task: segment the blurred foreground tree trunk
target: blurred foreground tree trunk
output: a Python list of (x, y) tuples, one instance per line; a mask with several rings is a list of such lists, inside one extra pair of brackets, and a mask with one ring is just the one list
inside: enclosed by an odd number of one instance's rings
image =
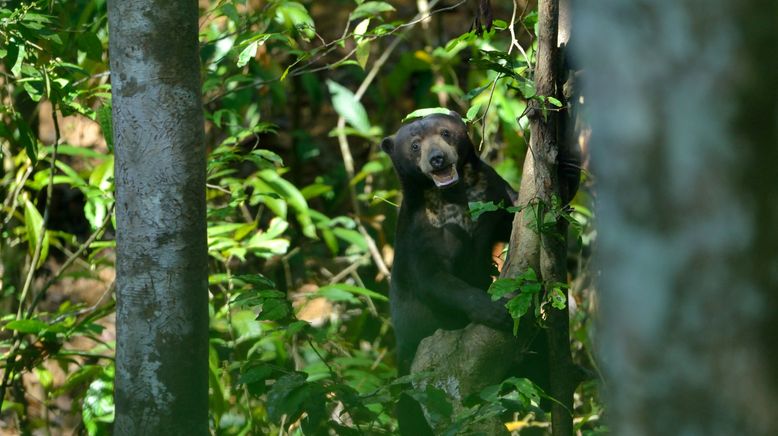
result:
[(198, 44), (198, 4), (195, 0), (172, 2), (141, 0), (109, 1), (110, 48), (113, 101), (113, 121), (116, 150), (117, 280), (117, 312), (116, 415), (114, 433), (120, 435), (208, 434), (207, 310), (207, 260), (205, 198), (205, 152), (200, 88)]
[(577, 4), (575, 30), (578, 56), (585, 70), (585, 90), (592, 132), (591, 149), (598, 184), (599, 260), (601, 271), (601, 320), (598, 339), (601, 360), (606, 373), (609, 423), (614, 434), (649, 435), (763, 435), (778, 434), (778, 350), (775, 339), (778, 324), (778, 202), (775, 164), (778, 160), (778, 57), (774, 56), (778, 41), (778, 4), (773, 0), (738, 2), (719, 0), (661, 0), (648, 3), (613, 0), (586, 0)]

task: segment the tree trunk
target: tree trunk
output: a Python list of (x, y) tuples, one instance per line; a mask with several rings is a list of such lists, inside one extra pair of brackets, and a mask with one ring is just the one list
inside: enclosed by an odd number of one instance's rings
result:
[(778, 61), (774, 53), (778, 43), (778, 3), (772, 0), (737, 2), (718, 0), (662, 0), (651, 2), (625, 2), (617, 0), (581, 1), (576, 25), (577, 53), (586, 71), (585, 91), (592, 130), (591, 147), (598, 187), (599, 261), (601, 268), (601, 318), (598, 341), (602, 366), (606, 373), (609, 424), (614, 434), (651, 435), (771, 435), (778, 434), (778, 353), (773, 335), (778, 331), (778, 245), (775, 164), (778, 160), (778, 88), (775, 83)]
[(207, 337), (208, 321), (206, 220), (205, 209), (205, 152), (200, 88), (198, 38), (198, 6), (196, 1), (170, 2), (143, 0), (109, 1), (110, 50), (116, 166), (117, 262), (117, 352), (115, 393), (116, 413), (114, 433), (120, 435), (208, 434), (208, 408)]
[[(538, 209), (548, 211), (554, 197), (563, 198), (563, 192), (557, 163), (561, 147), (573, 147), (563, 142), (568, 139), (561, 134), (558, 112), (549, 109), (553, 106), (533, 100), (530, 104), (530, 142), (523, 169), (518, 205), (523, 208), (514, 221), (510, 247), (510, 258), (502, 272), (502, 277), (516, 277), (532, 267), (538, 273), (548, 294), (558, 283), (566, 283), (566, 223), (559, 219), (554, 234), (538, 233), (538, 228), (529, 225), (538, 219), (537, 214)], [(561, 310), (548, 306), (545, 332), (549, 353), (549, 393), (556, 401), (552, 403), (552, 431), (555, 436), (573, 434), (573, 395), (576, 385), (575, 371), (570, 350), (569, 317), (567, 308)], [(558, 0), (541, 0), (538, 5), (538, 50), (535, 80), (537, 95), (562, 100), (558, 39), (560, 6)], [(523, 323), (525, 327), (533, 323), (528, 321)], [(567, 30), (564, 35), (565, 41), (569, 36)], [(526, 207), (534, 204), (540, 208)], [(521, 346), (525, 346), (526, 341), (521, 341)], [(546, 110), (541, 109), (542, 104), (546, 106)]]

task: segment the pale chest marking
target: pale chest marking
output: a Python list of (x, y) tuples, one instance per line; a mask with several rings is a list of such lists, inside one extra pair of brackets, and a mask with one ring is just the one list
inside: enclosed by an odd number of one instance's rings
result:
[[(425, 201), (426, 205), (425, 214), (428, 220), (433, 227), (440, 228), (450, 224), (456, 225), (472, 235), (475, 228), (476, 224), (472, 219), (468, 206), (456, 203), (452, 203), (444, 201), (439, 190), (430, 190), (425, 193)], [(467, 164), (464, 169), (464, 181), (466, 185), (466, 194), (468, 202), (479, 201), (484, 201), (487, 187), (487, 179), (471, 169), (471, 165)]]

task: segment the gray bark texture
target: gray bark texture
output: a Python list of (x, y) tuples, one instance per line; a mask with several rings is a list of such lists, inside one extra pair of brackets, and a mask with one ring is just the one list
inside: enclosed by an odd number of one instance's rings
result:
[(198, 43), (198, 5), (195, 0), (172, 2), (144, 0), (115, 0), (108, 3), (115, 154), (117, 235), (117, 337), (114, 435), (208, 435), (207, 310), (207, 258), (205, 200), (205, 157)]
[[(463, 399), (482, 390), (488, 386), (500, 383), (520, 361), (522, 355), (516, 348), (516, 339), (509, 333), (497, 331), (483, 325), (471, 324), (461, 330), (437, 330), (435, 334), (422, 340), (411, 368), (412, 373), (427, 372), (431, 375), (413, 384), (417, 390), (424, 390), (430, 384), (444, 391), (452, 403), (455, 416), (464, 409), (461, 404)], [(508, 434), (505, 426), (497, 417), (483, 421), (463, 430), (462, 434), (484, 434), (493, 435)], [(444, 429), (435, 429), (437, 433), (442, 433)]]
[(778, 4), (773, 0), (738, 2), (722, 0), (659, 0), (651, 2), (626, 2), (618, 0), (584, 0), (576, 4), (575, 24), (578, 59), (584, 69), (584, 92), (592, 133), (590, 144), (598, 195), (598, 257), (601, 270), (600, 321), (597, 338), (600, 359), (606, 375), (609, 425), (614, 434), (647, 435), (778, 435), (778, 350), (774, 336), (778, 328), (778, 202), (775, 164), (778, 160), (778, 57), (774, 55), (778, 42)]

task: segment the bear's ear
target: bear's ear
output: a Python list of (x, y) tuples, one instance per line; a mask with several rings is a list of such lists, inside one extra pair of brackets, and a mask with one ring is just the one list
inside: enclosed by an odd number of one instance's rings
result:
[(394, 139), (395, 139), (394, 135), (384, 138), (381, 143), (381, 149), (388, 154), (391, 154), (393, 150), (394, 146)]

